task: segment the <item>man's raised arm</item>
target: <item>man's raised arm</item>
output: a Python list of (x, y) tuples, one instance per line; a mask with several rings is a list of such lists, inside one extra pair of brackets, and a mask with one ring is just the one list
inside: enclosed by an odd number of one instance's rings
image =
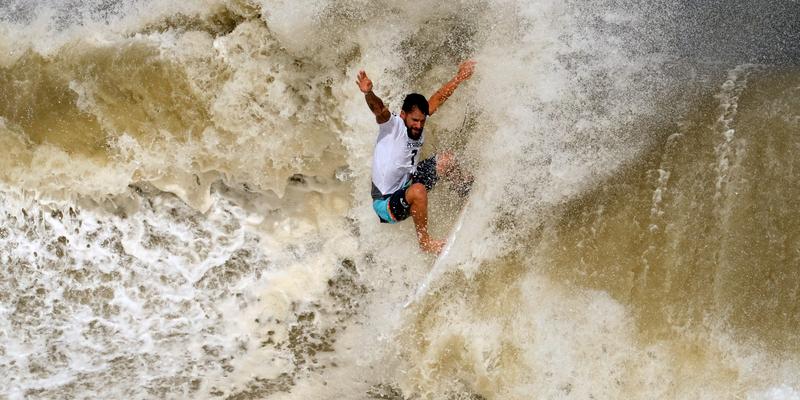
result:
[(356, 82), (361, 92), (365, 94), (365, 99), (370, 109), (376, 117), (377, 124), (382, 124), (389, 120), (391, 115), (388, 109), (379, 97), (377, 97), (372, 90), (373, 86), (372, 81), (367, 76), (365, 70), (359, 70), (358, 77)]
[(460, 83), (468, 79), (472, 76), (476, 62), (472, 60), (468, 60), (460, 63), (458, 73), (450, 81), (446, 83), (433, 95), (429, 98), (429, 111), (430, 115), (433, 115), (440, 105), (444, 103), (453, 93)]

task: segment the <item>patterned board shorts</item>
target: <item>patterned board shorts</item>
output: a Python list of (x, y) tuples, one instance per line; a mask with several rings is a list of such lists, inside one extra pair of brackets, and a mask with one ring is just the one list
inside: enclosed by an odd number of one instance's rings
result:
[(432, 190), (438, 180), (436, 169), (436, 157), (434, 156), (420, 162), (410, 180), (404, 187), (382, 199), (373, 200), (373, 208), (382, 223), (396, 223), (406, 219), (410, 214), (411, 208), (405, 198), (405, 192), (412, 183), (420, 183), (424, 185), (428, 191)]

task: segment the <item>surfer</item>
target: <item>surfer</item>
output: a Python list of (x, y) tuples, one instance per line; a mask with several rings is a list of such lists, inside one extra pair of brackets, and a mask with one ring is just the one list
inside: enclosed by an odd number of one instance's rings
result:
[(459, 178), (463, 183), (468, 181), (458, 167), (451, 152), (441, 152), (420, 162), (420, 153), (424, 140), (423, 131), (427, 116), (434, 114), (462, 82), (470, 78), (474, 72), (475, 61), (467, 60), (459, 65), (458, 73), (427, 100), (423, 95), (416, 93), (408, 94), (403, 103), (399, 116), (390, 112), (381, 99), (372, 91), (373, 84), (364, 70), (359, 71), (356, 83), (365, 97), (368, 106), (375, 116), (379, 127), (378, 135), (374, 151), (372, 170), (372, 188), (373, 208), (382, 223), (397, 223), (411, 215), (414, 222), (419, 244), (423, 251), (439, 254), (445, 241), (432, 239), (428, 232), (428, 193), (440, 178)]

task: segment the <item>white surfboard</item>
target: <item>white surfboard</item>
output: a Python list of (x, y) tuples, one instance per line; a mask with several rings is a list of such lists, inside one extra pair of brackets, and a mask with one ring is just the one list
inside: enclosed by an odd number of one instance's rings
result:
[(430, 290), (432, 285), (450, 268), (450, 263), (447, 262), (449, 253), (465, 220), (465, 216), (471, 202), (468, 200), (463, 206), (442, 250), (434, 263), (432, 268), (410, 299), (405, 303), (404, 308), (407, 308), (418, 302), (425, 297)]

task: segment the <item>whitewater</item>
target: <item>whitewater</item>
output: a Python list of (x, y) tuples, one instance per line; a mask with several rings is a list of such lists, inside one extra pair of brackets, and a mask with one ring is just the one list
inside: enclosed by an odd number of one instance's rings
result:
[[(38, 1), (5, 0), (0, 11), (0, 399), (130, 398), (135, 399), (800, 399), (800, 69), (800, 5), (794, 1), (691, 2), (504, 0), (415, 1), (149, 0)], [(370, 197), (371, 158), (378, 127), (354, 81), (359, 70), (367, 70), (378, 94), (396, 114), (406, 93), (433, 94), (468, 58), (478, 62), (475, 72), (427, 123), (423, 158), (440, 150), (452, 150), (475, 177), (468, 214), (448, 255), (448, 267), (419, 302), (405, 308), (435, 261), (418, 249), (413, 223), (379, 224)], [(430, 194), (430, 227), (433, 237), (446, 237), (465, 202), (444, 182)]]

